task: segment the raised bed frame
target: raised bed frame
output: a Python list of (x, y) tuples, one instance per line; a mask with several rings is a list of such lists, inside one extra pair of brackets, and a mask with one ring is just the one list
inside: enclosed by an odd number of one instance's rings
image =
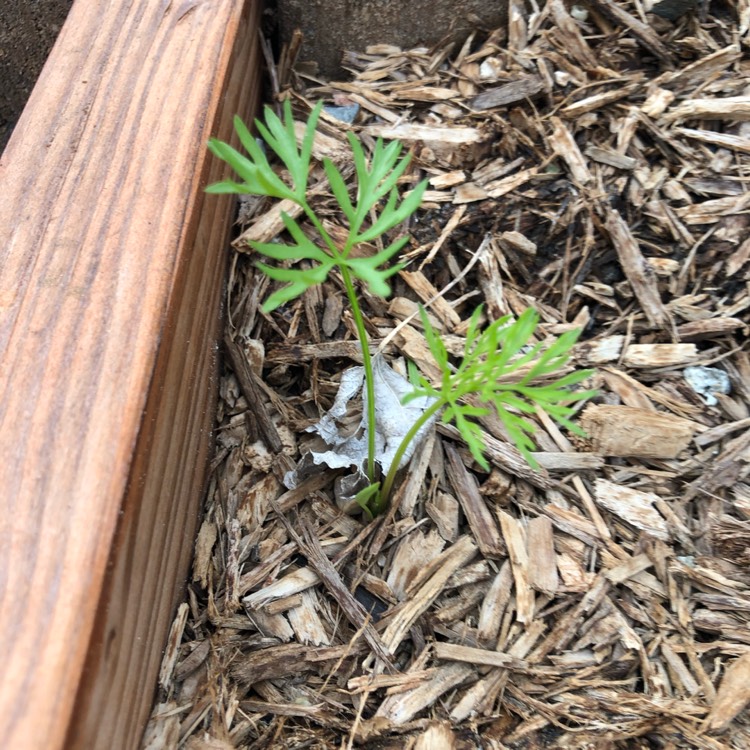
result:
[(258, 98), (260, 0), (167, 0), (92, 4), (77, 0), (0, 163), (0, 536), (0, 642), (4, 661), (0, 692), (0, 746), (10, 748), (137, 748), (150, 708), (161, 656), (175, 606), (186, 579), (206, 473), (216, 389), (216, 352), (231, 200), (203, 195), (204, 184), (219, 177), (222, 167), (204, 149), (209, 134), (230, 139), (232, 115), (250, 116)]

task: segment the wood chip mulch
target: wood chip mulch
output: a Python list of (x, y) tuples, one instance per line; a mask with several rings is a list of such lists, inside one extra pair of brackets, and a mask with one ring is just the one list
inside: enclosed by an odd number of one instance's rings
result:
[[(409, 225), (408, 265), (387, 302), (363, 295), (372, 342), (391, 361), (413, 360), (427, 375), (435, 370), (418, 322), (412, 316), (417, 300), (427, 304), (451, 349), (460, 346), (468, 317), (481, 302), (492, 318), (534, 307), (542, 315), (541, 337), (582, 327), (575, 366), (594, 368), (598, 395), (580, 409), (586, 440), (565, 434), (541, 412), (536, 419), (539, 472), (527, 467), (496, 420), (485, 420), (491, 473), (477, 467), (454, 429), (442, 426), (422, 444), (400, 483), (388, 514), (371, 523), (341, 511), (335, 498), (336, 471), (318, 473), (290, 491), (282, 483), (311, 440), (305, 430), (331, 406), (342, 372), (360, 358), (352, 320), (337, 279), (267, 316), (258, 307), (269, 291), (246, 240), (270, 241), (281, 233), (280, 206), (261, 200), (244, 201), (242, 235), (233, 254), (227, 304), (226, 353), (211, 479), (186, 599), (175, 618), (144, 748), (259, 748), (750, 748), (750, 442), (750, 359), (747, 342), (750, 296), (750, 64), (747, 54), (749, 2), (704, 3), (673, 21), (643, 13), (643, 3), (593, 0), (583, 7), (550, 0), (540, 9), (511, 1), (508, 26), (489, 34), (477, 31), (464, 45), (408, 50), (380, 46), (344, 56), (352, 80), (327, 84), (284, 61), (272, 69), (275, 87), (294, 83), (295, 110), (302, 121), (316, 100), (360, 109), (352, 126), (325, 115), (314, 156), (329, 156), (351, 175), (345, 133), (351, 127), (370, 145), (376, 137), (401, 140), (414, 156), (403, 190), (426, 175), (431, 183), (422, 209)], [(335, 237), (344, 223), (316, 165), (312, 201)]]

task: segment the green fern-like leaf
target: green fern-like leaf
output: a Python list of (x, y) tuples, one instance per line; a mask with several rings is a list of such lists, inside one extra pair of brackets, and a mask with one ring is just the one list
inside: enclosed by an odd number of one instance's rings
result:
[[(488, 468), (484, 453), (484, 438), (480, 427), (474, 420), (488, 414), (490, 405), (503, 423), (509, 437), (530, 464), (538, 467), (531, 453), (535, 447), (532, 437), (535, 427), (524, 415), (532, 415), (540, 407), (563, 426), (580, 434), (580, 430), (568, 418), (575, 412), (572, 403), (593, 396), (593, 391), (571, 391), (570, 388), (590, 376), (592, 371), (578, 371), (567, 374), (550, 383), (536, 384), (531, 381), (559, 370), (568, 360), (571, 349), (577, 340), (578, 332), (566, 333), (547, 346), (531, 343), (539, 318), (535, 311), (528, 309), (513, 322), (509, 315), (493, 322), (482, 332), (479, 328), (482, 312), (481, 306), (473, 313), (468, 325), (463, 359), (455, 369), (451, 371), (447, 349), (422, 308), (420, 312), (428, 346), (443, 373), (442, 384), (437, 388), (420, 375), (414, 391), (408, 396), (409, 400), (423, 396), (438, 400), (444, 407), (442, 418), (444, 422), (453, 422), (480, 466)], [(509, 380), (508, 375), (529, 364), (528, 372), (516, 381)]]

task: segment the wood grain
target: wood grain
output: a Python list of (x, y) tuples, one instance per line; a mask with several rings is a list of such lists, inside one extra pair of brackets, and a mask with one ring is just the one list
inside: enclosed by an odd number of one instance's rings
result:
[(249, 0), (118, 2), (104, 4), (96, 14), (82, 1), (76, 2), (0, 164), (0, 427), (0, 640), (4, 671), (0, 686), (0, 746), (17, 748), (137, 747), (153, 696), (160, 656), (189, 562), (206, 465), (215, 392), (216, 346), (226, 243), (231, 219), (231, 201), (203, 195), (203, 186), (222, 169), (206, 154), (205, 143), (211, 133), (228, 138), (232, 114), (248, 115), (256, 102), (260, 76), (257, 49), (259, 3)]

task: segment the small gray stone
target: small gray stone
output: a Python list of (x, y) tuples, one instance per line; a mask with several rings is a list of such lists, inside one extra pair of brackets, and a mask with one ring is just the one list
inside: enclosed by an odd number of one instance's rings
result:
[(684, 374), (685, 380), (692, 389), (704, 399), (706, 405), (711, 406), (715, 405), (719, 402), (714, 393), (729, 394), (731, 390), (731, 386), (729, 378), (726, 372), (720, 369), (701, 366), (685, 367)]

